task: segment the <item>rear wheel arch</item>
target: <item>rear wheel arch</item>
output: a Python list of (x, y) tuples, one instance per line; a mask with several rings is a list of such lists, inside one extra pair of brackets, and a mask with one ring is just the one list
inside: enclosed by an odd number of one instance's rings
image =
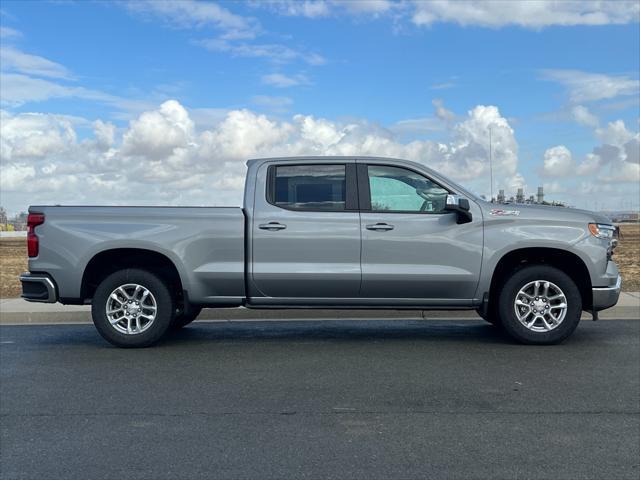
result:
[(83, 300), (92, 298), (98, 285), (107, 277), (113, 273), (120, 270), (130, 268), (142, 269), (156, 274), (163, 280), (178, 299), (182, 298), (184, 286), (180, 273), (174, 262), (167, 256), (159, 252), (142, 248), (115, 248), (102, 251), (94, 255), (85, 267), (82, 278), (81, 289), (81, 296)]
[(590, 308), (592, 304), (592, 287), (589, 271), (583, 260), (577, 255), (569, 251), (556, 248), (542, 247), (531, 247), (513, 250), (503, 255), (497, 263), (492, 276), (489, 293), (489, 305), (495, 305), (500, 288), (514, 272), (526, 266), (535, 265), (547, 265), (557, 268), (566, 274), (576, 283), (582, 298), (582, 305), (585, 310)]

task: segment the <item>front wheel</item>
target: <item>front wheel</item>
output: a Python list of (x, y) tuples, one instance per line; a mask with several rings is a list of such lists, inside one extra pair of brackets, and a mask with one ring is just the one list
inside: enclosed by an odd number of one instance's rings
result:
[(111, 274), (100, 283), (95, 292), (92, 302), (92, 316), (94, 324), (101, 336), (114, 345), (121, 347), (146, 347), (155, 344), (169, 328), (174, 310), (174, 300), (164, 281), (156, 275), (146, 270), (134, 269), (124, 269)]
[(522, 343), (547, 345), (560, 343), (572, 334), (580, 321), (582, 309), (582, 301), (580, 293), (574, 281), (562, 271), (548, 265), (533, 265), (518, 270), (506, 281), (498, 298), (498, 310), (501, 323), (507, 332), (515, 339)]

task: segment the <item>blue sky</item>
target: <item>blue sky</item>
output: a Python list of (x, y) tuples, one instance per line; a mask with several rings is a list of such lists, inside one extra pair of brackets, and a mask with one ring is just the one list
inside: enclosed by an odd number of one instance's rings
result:
[(369, 1), (253, 2), (138, 1), (130, 2), (3, 2), (0, 98), (2, 102), (2, 202), (11, 212), (23, 209), (30, 203), (239, 203), (245, 156), (335, 153), (405, 156), (437, 168), (484, 194), (489, 194), (487, 138), (491, 127), (495, 142), (494, 187), (513, 191), (520, 185), (533, 194), (538, 184), (547, 187), (549, 197), (587, 208), (638, 208), (638, 181), (640, 33), (639, 2), (406, 2)]

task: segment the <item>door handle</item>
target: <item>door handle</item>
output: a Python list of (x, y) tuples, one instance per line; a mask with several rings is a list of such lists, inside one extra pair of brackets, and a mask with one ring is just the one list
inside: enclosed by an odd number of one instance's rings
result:
[(389, 231), (394, 229), (394, 226), (389, 224), (383, 223), (378, 223), (374, 224), (370, 224), (366, 225), (366, 229), (376, 231)]
[(263, 230), (276, 231), (286, 229), (286, 225), (282, 224), (278, 222), (268, 222), (270, 223), (263, 224), (259, 224), (259, 228)]

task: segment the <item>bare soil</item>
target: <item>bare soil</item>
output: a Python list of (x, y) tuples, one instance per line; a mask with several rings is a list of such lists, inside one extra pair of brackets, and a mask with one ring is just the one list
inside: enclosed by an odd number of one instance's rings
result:
[[(26, 239), (22, 238), (6, 238), (0, 240), (0, 298), (18, 297), (22, 291), (18, 278), (19, 274), (27, 270), (27, 262)], [(623, 291), (640, 291), (640, 224), (621, 224), (621, 238), (614, 254), (614, 260), (618, 263), (623, 279)]]

